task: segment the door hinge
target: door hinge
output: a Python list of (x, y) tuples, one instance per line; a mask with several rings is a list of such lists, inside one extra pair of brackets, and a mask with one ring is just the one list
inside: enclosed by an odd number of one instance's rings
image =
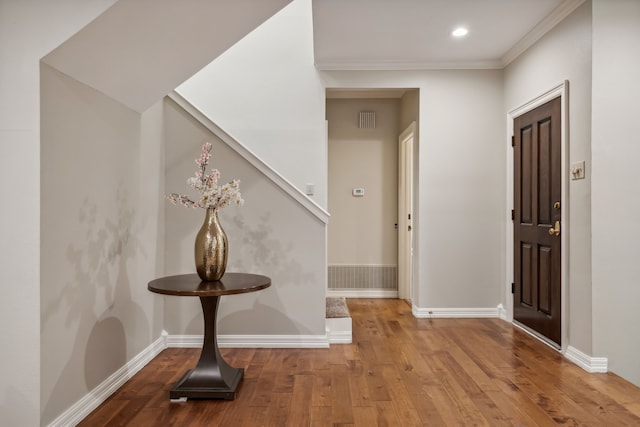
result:
[(514, 147), (515, 147), (515, 136), (512, 136), (511, 141), (511, 146)]
[(514, 221), (515, 221), (515, 211), (513, 208), (511, 211), (511, 220)]
[(515, 283), (512, 283), (511, 286), (511, 293), (514, 294), (515, 292)]

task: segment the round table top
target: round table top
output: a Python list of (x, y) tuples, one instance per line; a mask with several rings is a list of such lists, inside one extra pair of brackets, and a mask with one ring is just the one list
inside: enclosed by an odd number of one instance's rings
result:
[(271, 279), (265, 276), (246, 273), (240, 273), (226, 272), (220, 280), (208, 282), (202, 281), (197, 274), (187, 274), (171, 276), (156, 279), (148, 283), (148, 287), (149, 291), (161, 294), (181, 296), (197, 296), (202, 297), (227, 295), (254, 292), (271, 286)]

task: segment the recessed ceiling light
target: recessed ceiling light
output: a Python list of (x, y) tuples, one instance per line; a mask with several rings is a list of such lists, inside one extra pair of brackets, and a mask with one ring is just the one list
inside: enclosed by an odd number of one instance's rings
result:
[(455, 37), (462, 37), (467, 35), (468, 33), (468, 29), (463, 27), (458, 27), (452, 31), (452, 35)]

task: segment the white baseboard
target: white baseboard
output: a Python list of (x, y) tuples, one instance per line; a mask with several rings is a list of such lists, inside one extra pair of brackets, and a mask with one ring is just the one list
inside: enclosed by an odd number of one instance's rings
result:
[(330, 344), (347, 344), (352, 343), (352, 319), (349, 317), (342, 318), (326, 318), (326, 328), (328, 339)]
[(497, 306), (498, 316), (499, 318), (506, 321), (507, 319), (507, 311), (502, 304), (500, 304)]
[(328, 297), (362, 298), (398, 298), (398, 290), (370, 289), (328, 289), (326, 295)]
[(608, 359), (605, 357), (592, 357), (569, 345), (564, 355), (568, 359), (588, 372), (593, 373), (604, 373), (608, 372)]
[(201, 348), (203, 344), (203, 335), (168, 335), (167, 340), (167, 348)]
[[(219, 348), (329, 348), (329, 338), (325, 335), (217, 335)], [(169, 335), (167, 341), (168, 347), (187, 348), (198, 348), (202, 347), (203, 339), (203, 335)]]
[(412, 312), (415, 318), (499, 318), (499, 308), (423, 308), (412, 305)]
[(64, 412), (47, 426), (52, 427), (75, 426), (87, 416), (101, 404), (126, 382), (130, 379), (163, 350), (166, 348), (166, 332), (163, 331), (160, 337), (105, 380), (81, 399)]
[(352, 342), (352, 335), (351, 331), (331, 331), (330, 335), (329, 336), (329, 340), (330, 344), (351, 344)]

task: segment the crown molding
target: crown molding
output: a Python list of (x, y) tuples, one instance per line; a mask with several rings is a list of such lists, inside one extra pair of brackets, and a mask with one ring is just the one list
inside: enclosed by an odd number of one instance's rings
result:
[(566, 0), (539, 23), (512, 47), (507, 52), (501, 59), (501, 68), (504, 68), (529, 48), (547, 33), (585, 2), (585, 0)]
[(474, 69), (503, 69), (502, 60), (474, 61), (446, 62), (430, 61), (383, 61), (321, 61), (315, 63), (316, 68), (321, 71), (407, 71), (430, 70)]
[(326, 99), (399, 99), (403, 97), (407, 90), (404, 88), (355, 88), (351, 89), (339, 88), (327, 88), (326, 93)]

